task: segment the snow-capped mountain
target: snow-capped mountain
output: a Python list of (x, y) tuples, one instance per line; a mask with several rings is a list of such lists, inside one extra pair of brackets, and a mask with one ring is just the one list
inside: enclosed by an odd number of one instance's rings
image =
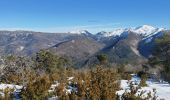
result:
[(141, 26), (131, 30), (133, 32), (141, 35), (147, 37), (145, 36), (149, 36), (159, 32), (165, 29), (161, 28), (156, 28), (152, 26), (146, 25), (142, 25), (144, 26)]
[(77, 30), (75, 31), (71, 31), (67, 33), (72, 34), (74, 34), (83, 35), (81, 34), (86, 35), (91, 35), (91, 33), (86, 30)]
[(146, 36), (153, 33), (157, 31), (157, 28), (156, 28), (152, 26), (146, 25), (142, 25), (144, 26), (141, 26), (131, 30), (131, 31), (136, 33), (142, 35)]
[(109, 32), (107, 32), (103, 31), (96, 34), (97, 36), (104, 37), (116, 36), (120, 36), (123, 32), (128, 31), (127, 29), (116, 29), (116, 30)]
[(152, 36), (153, 35), (161, 31), (166, 30), (163, 28), (157, 28), (152, 26), (146, 25), (144, 25), (139, 27), (133, 28), (126, 29), (128, 28), (124, 29), (116, 29), (110, 32), (107, 32), (103, 31), (96, 34), (96, 36), (103, 37), (120, 36), (122, 33), (130, 31), (131, 32), (138, 34), (144, 37)]
[(85, 30), (79, 30), (67, 32), (70, 34), (85, 35), (85, 36), (96, 37), (98, 39), (110, 37), (114, 37), (124, 35), (122, 34), (132, 32), (137, 34), (141, 36), (143, 36), (143, 38), (147, 38), (160, 32), (161, 31), (166, 30), (163, 28), (158, 28), (148, 25), (144, 25), (139, 27), (133, 28), (122, 28), (116, 29), (112, 31), (109, 32), (105, 31), (98, 32), (97, 34), (91, 34), (89, 31)]
[[(134, 28), (122, 29), (117, 29), (110, 32), (107, 32), (103, 31), (96, 34), (96, 37), (97, 41), (104, 43), (108, 46), (107, 47), (106, 49), (108, 50), (108, 48), (113, 48), (117, 47), (117, 49), (118, 49), (122, 48), (124, 49), (117, 51), (118, 52), (120, 51), (120, 55), (121, 54), (126, 52), (124, 50), (122, 53), (122, 50), (127, 49), (122, 47), (128, 47), (132, 49), (128, 51), (130, 51), (134, 52), (136, 55), (140, 55), (140, 54), (145, 57), (149, 57), (151, 53), (151, 51), (154, 47), (154, 40), (163, 35), (167, 29), (161, 28), (157, 28), (152, 26), (146, 25), (144, 25), (139, 27)], [(116, 49), (115, 48), (109, 55), (113, 54), (114, 53)], [(113, 49), (109, 49), (110, 51)], [(146, 45), (147, 44), (149, 45)]]

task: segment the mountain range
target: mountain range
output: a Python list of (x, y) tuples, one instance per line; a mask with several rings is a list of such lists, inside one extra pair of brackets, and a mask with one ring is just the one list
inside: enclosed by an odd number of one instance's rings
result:
[(6, 55), (10, 55), (12, 54), (22, 56), (32, 56), (37, 52), (42, 49), (45, 49), (50, 51), (57, 55), (65, 57), (72, 61), (74, 65), (79, 67), (82, 66), (87, 66), (95, 63), (99, 63), (96, 56), (100, 54), (106, 54), (108, 58), (108, 61), (112, 64), (125, 64), (129, 63), (134, 64), (139, 64), (147, 60), (148, 57), (150, 56), (155, 44), (154, 40), (160, 37), (164, 34), (170, 34), (170, 30), (163, 28), (156, 28), (152, 26), (146, 25), (144, 25), (139, 27), (135, 28), (116, 29), (110, 32), (108, 32), (102, 31), (95, 34), (90, 33), (86, 30), (75, 31), (64, 33), (46, 33), (42, 32), (24, 31), (0, 31), (0, 52), (1, 56)]

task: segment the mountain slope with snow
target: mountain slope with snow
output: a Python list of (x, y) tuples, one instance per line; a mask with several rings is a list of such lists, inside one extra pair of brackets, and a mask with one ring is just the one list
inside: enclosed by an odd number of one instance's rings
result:
[(138, 27), (134, 29), (132, 29), (132, 32), (134, 32), (141, 35), (146, 36), (147, 36), (157, 31), (157, 28), (156, 28), (152, 26), (147, 25), (143, 25), (143, 26)]
[(96, 34), (96, 36), (106, 37), (115, 36), (119, 36), (124, 32), (129, 30), (126, 29), (116, 29), (116, 30), (109, 32), (107, 32), (103, 31)]
[[(89, 56), (87, 57), (93, 57), (97, 56), (94, 54), (99, 53), (104, 53), (108, 54), (109, 60), (110, 58), (113, 63), (129, 62), (127, 63), (131, 63), (135, 56), (136, 58), (134, 61), (135, 63), (137, 59), (141, 62), (141, 55), (145, 57), (146, 58), (151, 54), (150, 51), (152, 50), (154, 42), (152, 41), (164, 34), (163, 28), (156, 28), (151, 26), (145, 25), (142, 26), (137, 28), (135, 28), (117, 29), (110, 32), (107, 32), (103, 31), (96, 34), (92, 34), (89, 32), (85, 30), (72, 31), (67, 33), (45, 33), (41, 32), (25, 31), (0, 31), (0, 54), (3, 55), (8, 55), (12, 54), (21, 56), (26, 55), (30, 56), (35, 54), (37, 52), (42, 49), (48, 49), (58, 45), (56, 48), (57, 52), (61, 52), (66, 56), (72, 55), (71, 59), (73, 58), (77, 58), (77, 54), (80, 54), (79, 58), (83, 58), (85, 54)], [(71, 42), (73, 42), (78, 39), (77, 45)], [(102, 47), (93, 52), (92, 49), (99, 48), (97, 47)], [(81, 59), (77, 59), (78, 63), (79, 61)], [(72, 48), (74, 49), (69, 49), (68, 47)]]
[(67, 33), (71, 34), (75, 34), (82, 35), (82, 34), (86, 35), (90, 35), (91, 33), (86, 30), (77, 30), (75, 31), (71, 31)]
[(101, 37), (99, 38), (104, 37), (118, 36), (122, 35), (122, 33), (130, 31), (128, 32), (132, 32), (142, 36), (145, 37), (151, 36), (161, 31), (166, 30), (163, 28), (157, 28), (152, 26), (146, 25), (141, 26), (136, 28), (132, 28), (126, 29), (128, 28), (122, 29), (124, 28), (118, 29), (116, 29), (110, 32), (107, 32), (103, 31), (96, 34), (96, 36), (97, 36)]

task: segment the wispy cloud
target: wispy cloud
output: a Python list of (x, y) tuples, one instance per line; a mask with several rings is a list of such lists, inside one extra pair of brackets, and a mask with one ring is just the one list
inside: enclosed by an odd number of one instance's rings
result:
[(100, 24), (86, 25), (81, 25), (71, 26), (57, 27), (52, 27), (44, 29), (45, 32), (46, 30), (52, 32), (65, 32), (79, 30), (87, 30), (94, 33), (105, 30), (106, 31), (113, 30), (115, 28), (119, 28), (120, 27), (120, 23), (109, 23), (105, 24)]
[(66, 32), (78, 30), (87, 30), (91, 32), (95, 33), (99, 31), (104, 31), (102, 30), (109, 31), (115, 29), (113, 28), (118, 28), (120, 27), (120, 23), (108, 23), (106, 24), (97, 24), (87, 25), (83, 25), (67, 26), (52, 27), (40, 28), (0, 28), (0, 30), (12, 30), (10, 31), (17, 30), (28, 30), (35, 31), (50, 32)]

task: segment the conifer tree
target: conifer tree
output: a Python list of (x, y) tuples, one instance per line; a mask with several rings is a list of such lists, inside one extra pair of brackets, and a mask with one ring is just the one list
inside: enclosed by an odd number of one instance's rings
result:
[(153, 55), (149, 60), (149, 64), (153, 66), (156, 65), (163, 66), (163, 70), (162, 74), (166, 80), (170, 82), (170, 36), (168, 35), (164, 35), (163, 37), (159, 38), (156, 40), (156, 44), (155, 48), (152, 53)]

